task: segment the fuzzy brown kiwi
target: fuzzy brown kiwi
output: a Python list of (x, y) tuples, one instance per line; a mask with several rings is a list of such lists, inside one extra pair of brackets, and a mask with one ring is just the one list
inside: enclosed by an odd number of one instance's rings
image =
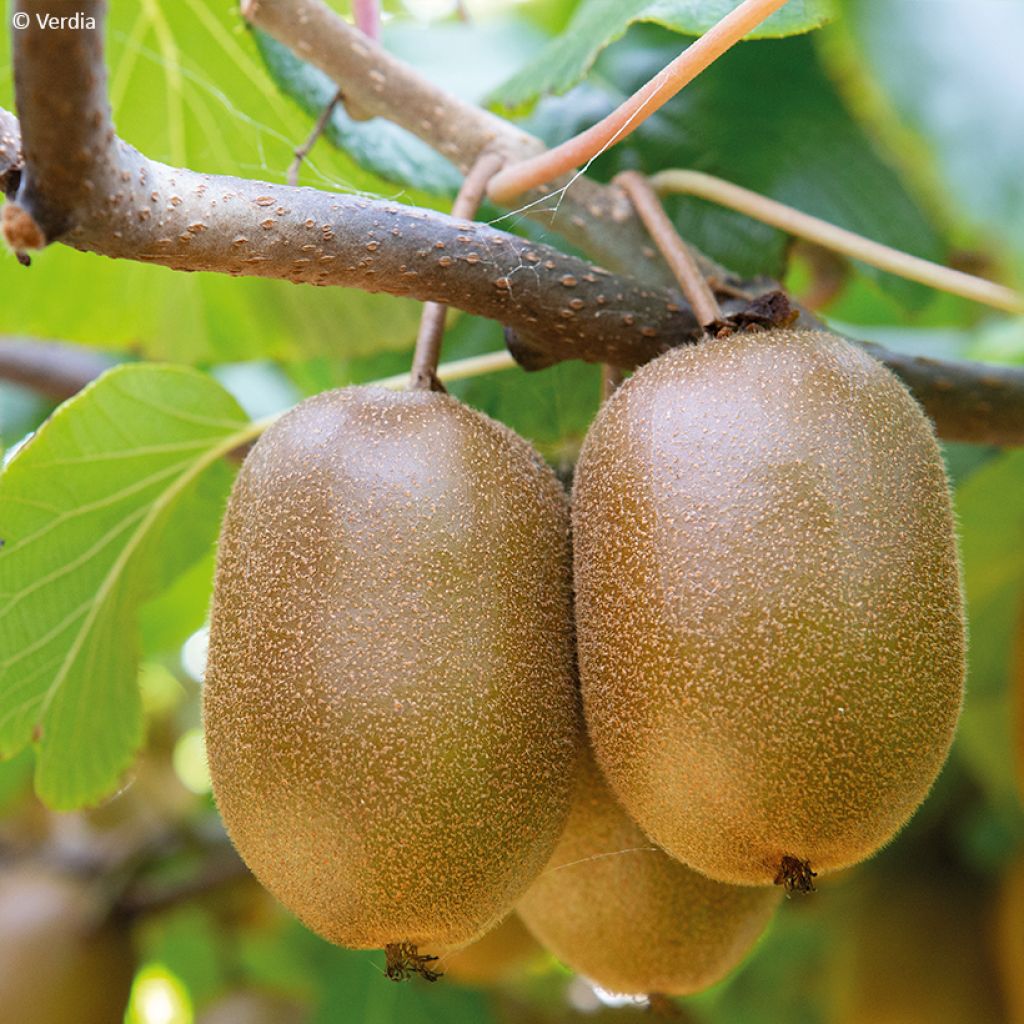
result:
[(584, 441), (574, 488), (575, 575), (581, 684), (586, 718), (599, 764), (628, 811), (655, 842), (692, 867), (724, 882), (810, 887), (813, 875), (857, 863), (889, 840), (922, 802), (948, 753), (962, 701), (965, 645), (960, 574), (947, 479), (931, 426), (902, 384), (878, 362), (831, 333), (777, 330), (737, 335), (671, 351), (639, 370), (604, 406)]
[(483, 988), (501, 985), (524, 975), (533, 969), (541, 970), (550, 957), (514, 912), (483, 936), (463, 948), (439, 953), (437, 965), (447, 979), (468, 987)]
[(0, 869), (0, 1018), (19, 1024), (55, 1024), (66, 1021), (78, 1024), (108, 1024), (123, 1019), (135, 969), (129, 936), (121, 926), (104, 920), (104, 911), (94, 887), (84, 879), (32, 862), (22, 862)]
[(609, 991), (626, 994), (690, 995), (714, 984), (740, 963), (770, 920), (782, 896), (779, 889), (726, 885), (696, 872), (655, 847), (618, 804), (588, 752), (580, 761), (576, 793), (565, 831), (547, 867), (516, 906), (520, 915), (539, 940), (565, 964)]
[(387, 949), (389, 976), (434, 972), (417, 948), (462, 946), (502, 918), (544, 864), (565, 821), (580, 730), (573, 670), (567, 495), (550, 470), (518, 435), (444, 394), (349, 387), (306, 400), (272, 426), (248, 454), (222, 524), (203, 709), (214, 794), (232, 840), (258, 879), (307, 925), (337, 945)]

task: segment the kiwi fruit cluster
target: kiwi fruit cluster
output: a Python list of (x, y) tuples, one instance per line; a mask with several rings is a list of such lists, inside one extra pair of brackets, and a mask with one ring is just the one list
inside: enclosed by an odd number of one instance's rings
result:
[[(898, 831), (926, 795), (948, 752), (963, 696), (964, 624), (959, 567), (947, 479), (931, 426), (905, 388), (881, 365), (833, 334), (781, 329), (733, 335), (670, 351), (636, 372), (604, 405), (583, 444), (570, 503), (556, 477), (522, 438), (443, 393), (350, 387), (306, 400), (271, 427), (246, 458), (228, 505), (218, 556), (203, 712), (214, 794), (231, 838), (258, 879), (313, 930), (341, 946), (386, 949), (388, 976), (438, 975), (514, 909), (535, 938), (569, 966), (613, 992), (682, 995), (712, 985), (738, 964), (771, 918), (782, 891), (867, 858)], [(523, 964), (532, 947), (515, 942)]]

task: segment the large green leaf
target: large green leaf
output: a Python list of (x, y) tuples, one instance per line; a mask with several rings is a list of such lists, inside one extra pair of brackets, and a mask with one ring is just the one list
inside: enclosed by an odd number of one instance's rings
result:
[(1024, 36), (1024, 4), (1010, 0), (951, 0), (927, 4), (914, 0), (845, 0), (847, 15), (841, 23), (854, 47), (843, 53), (842, 69), (864, 96), (884, 97), (887, 103), (873, 105), (869, 112), (883, 119), (887, 112), (925, 144), (913, 151), (919, 170), (930, 169), (944, 189), (953, 217), (981, 228), (1016, 257), (1018, 268), (1024, 274), (1024, 63), (1020, 59)]
[[(740, 4), (740, 0), (585, 0), (579, 6), (566, 30), (511, 79), (493, 93), (493, 101), (508, 106), (516, 106), (545, 94), (565, 92), (584, 78), (603, 49), (624, 35), (629, 26), (637, 22), (652, 22), (686, 35), (701, 35)], [(835, 14), (834, 0), (791, 0), (751, 34), (751, 38), (778, 38), (807, 32), (828, 23)]]
[(137, 607), (211, 547), (232, 474), (223, 457), (256, 431), (232, 397), (210, 378), (186, 368), (123, 364), (61, 406), (9, 463), (0, 479), (0, 652), (0, 756), (9, 757), (33, 741), (37, 744), (36, 790), (52, 807), (67, 808), (94, 801), (113, 788), (141, 739), (141, 715), (136, 679), (138, 650)]
[[(0, 333), (62, 338), (112, 350), (131, 350), (155, 359), (202, 364), (264, 356), (282, 359), (313, 353), (364, 354), (377, 349), (407, 347), (414, 336), (418, 307), (413, 303), (351, 289), (299, 287), (287, 282), (232, 278), (215, 274), (183, 274), (157, 267), (77, 253), (57, 245), (35, 256), (32, 268), (24, 269), (0, 246)], [(237, 2), (200, 0), (142, 0), (108, 5), (108, 61), (112, 107), (119, 134), (150, 157), (205, 172), (232, 174), (283, 183), (296, 146), (308, 135), (312, 123), (282, 97), (268, 75), (240, 18)], [(392, 194), (395, 190), (339, 151), (323, 145), (305, 163), (306, 182), (330, 190)], [(9, 31), (0, 32), (0, 105), (13, 109)], [(402, 196), (409, 203), (429, 202), (425, 192)]]

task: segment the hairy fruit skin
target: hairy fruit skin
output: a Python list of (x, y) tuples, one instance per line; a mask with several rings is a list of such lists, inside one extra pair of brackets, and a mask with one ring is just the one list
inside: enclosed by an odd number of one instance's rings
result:
[(627, 810), (653, 840), (684, 862), (722, 882), (770, 885), (785, 857), (808, 863), (819, 874), (856, 863), (888, 841), (919, 806), (947, 756), (962, 701), (965, 639), (960, 576), (948, 487), (939, 450), (925, 415), (894, 376), (867, 355), (828, 332), (777, 331), (741, 334), (671, 351), (640, 370), (605, 405), (588, 434), (578, 463), (574, 495), (575, 580), (581, 681), (586, 719), (600, 766)]
[(726, 885), (696, 872), (654, 846), (619, 805), (589, 755), (581, 760), (575, 797), (565, 831), (547, 867), (516, 907), (519, 914), (538, 939), (567, 965), (609, 991), (624, 994), (682, 996), (700, 991), (720, 980), (742, 961), (770, 920), (783, 894), (777, 889)]
[(231, 838), (260, 881), (310, 927), (335, 943), (359, 949), (403, 944), (446, 948), (468, 943), (507, 913), (549, 856), (566, 816), (579, 731), (572, 653), (567, 497), (554, 476), (521, 437), (443, 394), (350, 387), (308, 399), (270, 428), (245, 461), (224, 521), (216, 580), (203, 711), (215, 795)]

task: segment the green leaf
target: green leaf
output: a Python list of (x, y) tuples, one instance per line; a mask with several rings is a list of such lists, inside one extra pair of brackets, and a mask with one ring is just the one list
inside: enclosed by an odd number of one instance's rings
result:
[(139, 615), (143, 651), (148, 655), (177, 653), (186, 640), (204, 624), (209, 606), (215, 565), (215, 553), (211, 550), (177, 577), (167, 588), (140, 608)]
[[(364, 168), (392, 183), (422, 189), (435, 194), (452, 195), (457, 191), (463, 177), (455, 166), (414, 135), (391, 122), (380, 118), (360, 122), (352, 119), (340, 103), (334, 110), (325, 128), (324, 135), (333, 145), (346, 152)], [(338, 88), (323, 72), (294, 55), (292, 51), (263, 32), (254, 31), (258, 49), (270, 75), (284, 94), (290, 97), (309, 115), (317, 117), (331, 101)]]
[[(953, 217), (983, 230), (1015, 256), (1019, 272), (1024, 273), (1024, 141), (1024, 62), (1020, 61), (1024, 27), (1024, 5), (1006, 0), (950, 0), (925, 5), (917, 0), (846, 0), (846, 16), (841, 24), (854, 44), (842, 63), (842, 70), (864, 97), (882, 99), (871, 110), (897, 133), (911, 131), (919, 144), (907, 155), (937, 178)], [(968, 244), (979, 244), (977, 237), (967, 239)]]
[[(577, 361), (566, 361), (543, 371), (528, 373), (515, 369), (454, 382), (449, 387), (449, 391), (467, 404), (506, 424), (529, 441), (559, 471), (568, 474), (576, 460), (584, 435), (597, 412), (601, 399), (601, 376), (599, 367)], [(501, 326), (492, 321), (470, 316), (462, 316), (446, 333), (444, 351), (446, 360), (454, 360), (502, 349), (504, 342)]]
[(21, 798), (29, 793), (33, 767), (33, 755), (31, 749), (26, 749), (10, 760), (0, 762), (0, 816), (6, 814)]
[[(892, 167), (882, 159), (825, 74), (808, 37), (754, 43), (732, 49), (621, 145), (614, 147), (594, 164), (590, 173), (605, 180), (630, 167), (650, 173), (669, 167), (687, 167), (717, 175), (878, 241), (935, 261), (944, 251), (935, 230)], [(750, 219), (697, 199), (670, 199), (667, 205), (684, 237), (727, 267), (744, 275), (783, 273), (787, 236)], [(584, 108), (593, 119), (596, 90), (604, 91), (608, 109), (648, 80), (675, 50), (675, 37), (659, 29), (643, 25), (601, 57)], [(561, 99), (544, 101), (526, 126), (552, 144), (580, 130), (570, 117), (578, 92)], [(918, 308), (931, 300), (933, 293), (923, 287), (865, 267), (863, 271), (906, 307)]]
[(37, 745), (36, 786), (40, 796), (54, 808), (69, 808), (93, 802), (113, 789), (141, 740), (142, 724), (136, 676), (139, 647), (137, 616), (139, 605), (166, 585), (210, 548), (233, 473), (221, 457), (257, 434), (233, 398), (209, 377), (185, 368), (127, 364), (115, 368), (60, 407), (7, 466), (0, 483), (0, 649), (0, 756), (9, 757), (34, 740)]
[[(601, 51), (625, 34), (630, 25), (639, 22), (651, 22), (685, 35), (701, 35), (739, 5), (740, 0), (585, 0), (579, 6), (566, 30), (554, 40), (531, 62), (492, 94), (492, 102), (512, 107), (526, 103), (542, 95), (564, 93), (587, 75)], [(751, 34), (749, 38), (778, 38), (807, 32), (828, 23), (835, 15), (835, 0), (789, 0), (785, 7), (773, 15)], [(681, 51), (684, 45), (681, 41), (676, 50)]]
[[(127, 261), (113, 261), (57, 245), (35, 255), (28, 270), (0, 245), (0, 333), (58, 338), (112, 351), (130, 351), (155, 360), (204, 364), (263, 357), (285, 360), (301, 355), (366, 353), (376, 348), (406, 348), (416, 335), (417, 304), (355, 289), (299, 287), (287, 282), (204, 273), (189, 274)], [(108, 5), (107, 58), (112, 109), (119, 134), (151, 158), (197, 170), (283, 183), (296, 148), (308, 134), (312, 125), (280, 93), (267, 74), (234, 3), (203, 0), (144, 0)], [(393, 194), (394, 189), (336, 149), (322, 145), (304, 163), (304, 180), (328, 191)], [(14, 110), (10, 56), (10, 31), (3, 31), (0, 42), (0, 105)], [(430, 203), (427, 194), (413, 191), (402, 200), (416, 204)]]

